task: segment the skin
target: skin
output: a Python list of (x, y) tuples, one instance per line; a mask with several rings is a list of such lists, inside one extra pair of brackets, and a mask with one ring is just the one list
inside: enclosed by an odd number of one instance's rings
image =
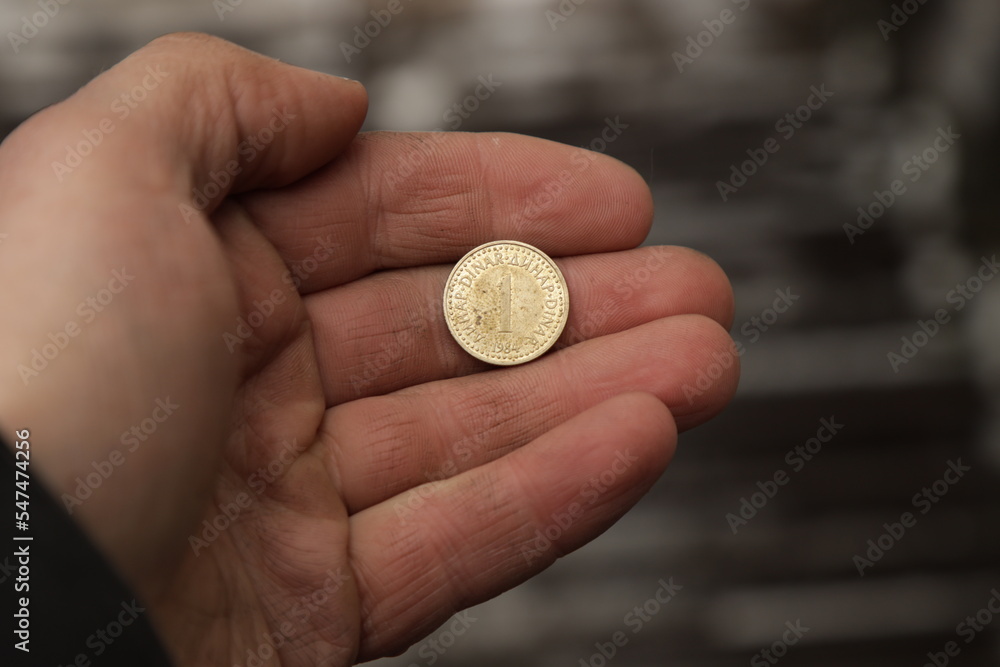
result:
[[(635, 171), (603, 155), (580, 162), (580, 149), (516, 135), (358, 133), (368, 104), (361, 84), (282, 64), (208, 36), (185, 34), (160, 38), (93, 80), (69, 99), (35, 114), (0, 145), (0, 332), (0, 413), (7, 442), (16, 428), (31, 430), (32, 468), (64, 502), (100, 461), (125, 459), (72, 513), (146, 604), (164, 643), (180, 665), (243, 664), (276, 631), (282, 644), (265, 665), (345, 665), (403, 651), (454, 613), (515, 586), (603, 532), (649, 489), (672, 457), (678, 433), (721, 411), (736, 389), (738, 359), (705, 392), (684, 396), (718, 355), (731, 355), (732, 290), (714, 262), (685, 248), (634, 248), (645, 238), (652, 220), (651, 195)], [(558, 258), (572, 297), (570, 321), (557, 350), (524, 366), (496, 370), (466, 355), (446, 332), (439, 301), (451, 265), (473, 246), (501, 238), (521, 239)], [(106, 118), (115, 128), (61, 181), (52, 167)], [(36, 377), (17, 370), (71, 321), (81, 329)], [(132, 451), (122, 438), (167, 398), (179, 407)], [(167, 72), (124, 119), (109, 105), (146, 78), (151, 66)], [(88, 321), (78, 308), (123, 269), (133, 278)], [(196, 194), (234, 163), (240, 172), (201, 210)], [(542, 210), (526, 209), (563, 169), (575, 176)], [(236, 506), (235, 518), (200, 549), (206, 524)], [(260, 135), (277, 111), (290, 119), (274, 136)], [(555, 537), (550, 547), (534, 548), (545, 529)], [(241, 318), (255, 325), (233, 344)], [(259, 141), (252, 155), (238, 147), (249, 136)]]

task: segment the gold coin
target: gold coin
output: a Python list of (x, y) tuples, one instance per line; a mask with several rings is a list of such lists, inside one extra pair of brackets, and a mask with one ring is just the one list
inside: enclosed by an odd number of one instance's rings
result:
[(515, 241), (495, 241), (477, 247), (464, 256), (453, 269), (446, 284), (444, 294), (444, 314), (449, 330), (463, 349), (476, 358), (497, 365), (514, 365), (533, 360), (548, 351), (559, 337), (568, 319), (569, 299), (566, 282), (558, 267), (545, 253), (530, 245)]

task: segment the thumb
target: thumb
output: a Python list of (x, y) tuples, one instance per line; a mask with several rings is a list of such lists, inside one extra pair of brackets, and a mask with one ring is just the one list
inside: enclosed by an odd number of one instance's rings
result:
[[(182, 201), (195, 200), (196, 207), (210, 213), (226, 194), (261, 187), (278, 187), (297, 180), (335, 157), (353, 138), (363, 121), (367, 106), (367, 96), (360, 83), (288, 65), (208, 35), (183, 32), (158, 38), (87, 84), (70, 98), (34, 116), (5, 141), (20, 156), (30, 155), (36, 171), (20, 160), (16, 172), (32, 174), (35, 188), (42, 170), (51, 175), (50, 187), (82, 185), (92, 192), (94, 184), (89, 178), (114, 179), (119, 192), (134, 186), (154, 186), (159, 194), (166, 187)], [(1, 177), (17, 177), (8, 160)], [(31, 151), (16, 149), (21, 141), (31, 142)], [(40, 146), (39, 136), (48, 137)]]
[[(204, 510), (229, 422), (238, 376), (237, 358), (219, 352), (222, 335), (237, 317), (238, 286), (215, 229), (206, 224), (186, 224), (185, 209), (197, 208), (200, 223), (228, 193), (292, 183), (330, 160), (350, 142), (363, 121), (367, 96), (359, 84), (286, 65), (208, 36), (185, 34), (160, 38), (93, 80), (67, 100), (41, 111), (19, 127), (0, 146), (0, 384), (0, 418), (30, 427), (41, 446), (32, 451), (32, 468), (44, 476), (55, 493), (69, 492), (100, 463), (129, 451), (129, 472), (102, 481), (100, 490), (75, 515), (134, 585), (141, 582), (147, 591), (164, 580), (190, 527)], [(146, 419), (158, 400), (184, 402), (178, 416), (160, 425), (141, 448), (126, 449), (128, 429)]]

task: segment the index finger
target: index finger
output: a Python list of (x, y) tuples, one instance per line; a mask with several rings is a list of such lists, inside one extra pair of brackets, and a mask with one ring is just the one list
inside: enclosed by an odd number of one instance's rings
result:
[(339, 159), (299, 183), (284, 189), (247, 194), (242, 200), (248, 212), (293, 269), (304, 294), (343, 284), (379, 269), (454, 262), (473, 247), (492, 240), (509, 238), (526, 242), (556, 256), (615, 251), (634, 247), (645, 239), (652, 221), (652, 198), (644, 180), (628, 166), (605, 155), (536, 138), (510, 134), (433, 133), (378, 133), (361, 134)]

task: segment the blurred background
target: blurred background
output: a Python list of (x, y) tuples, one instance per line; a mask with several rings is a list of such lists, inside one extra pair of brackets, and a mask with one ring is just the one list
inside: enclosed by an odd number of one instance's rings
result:
[(742, 346), (743, 380), (736, 401), (718, 420), (686, 434), (669, 473), (640, 506), (604, 536), (527, 584), (450, 622), (402, 657), (375, 663), (381, 666), (440, 665), (604, 666), (855, 665), (1000, 665), (1000, 621), (988, 607), (1000, 608), (1000, 287), (992, 257), (999, 247), (996, 153), (1000, 146), (1000, 5), (994, 0), (836, 0), (340, 0), (172, 0), (69, 0), (47, 16), (41, 3), (7, 1), (0, 5), (0, 130), (3, 134), (159, 34), (179, 30), (205, 31), (292, 63), (362, 80), (371, 92), (371, 111), (365, 129), (514, 131), (600, 150), (629, 163), (649, 180), (658, 212), (648, 243), (689, 245), (715, 257), (732, 277), (738, 306), (733, 335)]

